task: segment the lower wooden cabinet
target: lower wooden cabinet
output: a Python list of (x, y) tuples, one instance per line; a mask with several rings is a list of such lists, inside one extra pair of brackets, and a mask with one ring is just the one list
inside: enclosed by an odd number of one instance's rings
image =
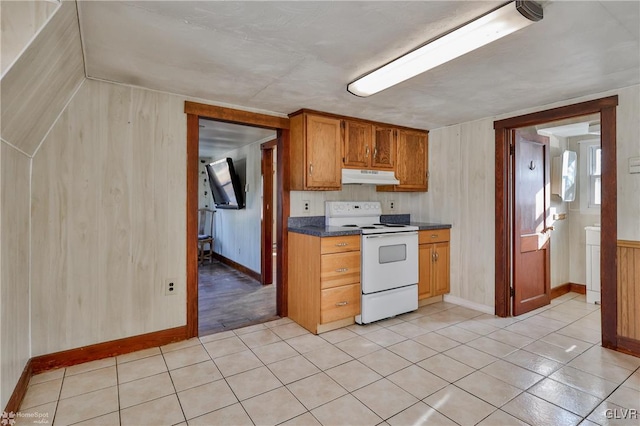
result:
[(449, 229), (439, 229), (437, 230), (427, 230), (419, 231), (419, 272), (418, 295), (419, 300), (445, 294), (450, 292), (450, 233)]
[(340, 321), (353, 321), (355, 316), (360, 314), (360, 235), (355, 235), (336, 237), (319, 237), (289, 232), (289, 242), (288, 315), (293, 320), (311, 332), (318, 333), (345, 325)]
[(360, 306), (361, 292), (360, 283), (321, 290), (320, 324), (325, 324), (350, 317), (354, 317), (360, 314)]

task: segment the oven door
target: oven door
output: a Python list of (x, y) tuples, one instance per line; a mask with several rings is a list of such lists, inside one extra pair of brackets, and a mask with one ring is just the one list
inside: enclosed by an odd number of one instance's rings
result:
[(383, 234), (363, 235), (361, 248), (362, 252), (361, 285), (363, 294), (367, 294), (418, 283), (418, 232), (399, 232)]

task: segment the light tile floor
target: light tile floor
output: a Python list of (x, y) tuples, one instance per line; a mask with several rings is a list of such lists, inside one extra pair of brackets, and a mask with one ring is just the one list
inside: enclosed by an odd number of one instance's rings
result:
[(570, 293), (554, 300), (550, 305), (517, 318), (499, 318), (444, 302), (422, 307), (418, 311), (366, 326), (356, 325), (314, 336), (286, 318), (279, 320), (40, 374), (32, 378), (20, 412), (38, 417), (18, 417), (18, 425), (33, 423), (63, 425), (279, 425), (417, 425), (421, 424), (464, 425), (547, 425), (640, 424), (640, 359), (600, 347), (600, 307), (586, 304), (583, 296)]

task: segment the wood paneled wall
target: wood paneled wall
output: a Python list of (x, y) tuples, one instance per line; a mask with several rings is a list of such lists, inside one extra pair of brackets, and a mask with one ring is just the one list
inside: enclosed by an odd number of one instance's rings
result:
[(6, 74), (2, 78), (0, 102), (2, 127), (0, 131), (3, 139), (27, 154), (32, 156), (46, 134), (84, 79), (84, 63), (81, 46), (75, 1), (65, 1), (47, 24)]
[(1, 30), (0, 45), (0, 64), (1, 68), (0, 73), (3, 74), (25, 48), (51, 15), (56, 11), (59, 5), (52, 1), (40, 0), (24, 0), (22, 1), (4, 1), (0, 2)]
[(0, 407), (4, 408), (30, 356), (29, 349), (29, 194), (31, 159), (2, 141), (0, 145), (0, 181), (2, 186), (0, 205), (0, 375), (1, 380), (0, 395)]
[(617, 248), (618, 266), (617, 264), (618, 286), (618, 335), (640, 341), (640, 241), (631, 241), (619, 240)]
[[(86, 80), (51, 131), (33, 160), (32, 213), (32, 347), (34, 356), (184, 325), (186, 321), (185, 283), (186, 279), (185, 215), (186, 195), (186, 117), (183, 112), (184, 98), (108, 83)], [(165, 296), (164, 279), (173, 279), (177, 284), (177, 295)]]

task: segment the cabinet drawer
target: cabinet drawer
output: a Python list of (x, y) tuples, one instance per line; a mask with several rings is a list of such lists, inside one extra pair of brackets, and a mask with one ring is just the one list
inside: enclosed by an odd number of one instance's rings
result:
[(419, 231), (419, 244), (424, 244), (438, 242), (443, 242), (450, 241), (450, 229), (435, 229), (433, 230), (423, 230)]
[(348, 235), (350, 236), (328, 237), (321, 238), (321, 254), (331, 253), (335, 253), (351, 251), (360, 250), (360, 235)]
[(351, 252), (326, 254), (321, 256), (321, 288), (323, 289), (341, 286), (360, 282), (360, 251), (353, 251)]
[(355, 316), (360, 313), (360, 300), (361, 292), (359, 283), (355, 284), (326, 289), (321, 291), (321, 309), (320, 322), (323, 324)]

